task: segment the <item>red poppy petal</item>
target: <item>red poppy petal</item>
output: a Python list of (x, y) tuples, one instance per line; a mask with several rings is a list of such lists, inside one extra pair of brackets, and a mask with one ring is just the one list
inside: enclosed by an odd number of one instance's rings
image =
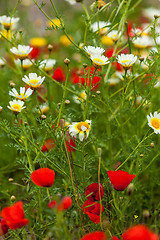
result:
[(29, 220), (27, 219), (21, 219), (16, 221), (10, 222), (7, 223), (7, 224), (9, 228), (13, 230), (16, 229), (20, 228), (28, 224)]
[(125, 240), (154, 240), (152, 239), (157, 240), (159, 239), (159, 236), (156, 234), (150, 231), (146, 226), (142, 225), (138, 225), (134, 226), (130, 228), (122, 235), (122, 239)]
[(32, 182), (37, 185), (41, 187), (51, 187), (53, 185), (55, 178), (55, 174), (54, 170), (53, 170), (46, 168), (41, 168), (37, 170), (36, 169), (33, 173), (32, 171), (31, 178)]
[(100, 223), (100, 216), (92, 213), (87, 212), (87, 214), (90, 219), (93, 223), (98, 224)]
[(24, 217), (23, 205), (22, 201), (20, 201), (16, 203), (9, 207), (4, 208), (1, 213), (1, 215), (5, 221), (15, 221), (21, 219), (25, 218)]
[(107, 240), (107, 238), (105, 234), (105, 233), (98, 231), (96, 232), (90, 233), (81, 238), (81, 240)]
[(115, 190), (122, 191), (125, 189), (136, 176), (137, 175), (132, 175), (127, 172), (121, 170), (115, 171), (109, 170), (111, 171), (107, 171), (107, 173), (113, 186)]

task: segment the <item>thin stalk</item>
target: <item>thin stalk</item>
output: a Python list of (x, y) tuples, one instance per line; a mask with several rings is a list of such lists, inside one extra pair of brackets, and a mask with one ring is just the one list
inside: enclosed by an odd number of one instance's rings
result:
[(151, 137), (154, 133), (153, 131), (150, 135), (142, 139), (142, 140), (134, 149), (130, 154), (123, 162), (116, 170), (116, 171), (120, 169), (130, 158), (134, 153), (141, 145), (144, 141)]
[(98, 149), (99, 160), (98, 171), (98, 182), (99, 192), (100, 206), (100, 223), (101, 229), (103, 232), (102, 221), (102, 217), (101, 219), (102, 215), (102, 203), (101, 205), (102, 201), (101, 196), (101, 190), (100, 192), (101, 188), (101, 187), (100, 183), (101, 185), (100, 180), (100, 174), (101, 160), (101, 149)]

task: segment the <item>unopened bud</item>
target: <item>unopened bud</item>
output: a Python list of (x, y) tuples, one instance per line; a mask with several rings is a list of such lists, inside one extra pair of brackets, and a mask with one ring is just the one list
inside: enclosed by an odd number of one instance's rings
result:
[(2, 111), (3, 107), (1, 105), (0, 108), (0, 114)]
[(56, 104), (59, 106), (62, 104), (60, 103)]
[(65, 100), (65, 104), (70, 104), (70, 100)]
[(154, 142), (153, 142), (149, 145), (153, 148), (155, 147), (155, 146)]
[(65, 123), (64, 119), (60, 119), (60, 125), (61, 129), (63, 129), (65, 125)]
[(46, 119), (46, 115), (42, 114), (44, 115), (41, 115), (41, 119)]
[(92, 97), (96, 97), (97, 96), (93, 94)]
[(98, 91), (95, 92), (98, 94), (102, 93), (98, 90)]
[(132, 183), (131, 182), (127, 188), (127, 194), (130, 196), (134, 190), (134, 184)]
[(16, 198), (13, 194), (10, 198), (13, 202)]
[(145, 155), (141, 154), (140, 153), (140, 157), (143, 157)]
[(144, 57), (139, 57), (139, 59), (141, 62), (144, 61)]
[(85, 68), (88, 66), (85, 62), (83, 65), (84, 69)]
[(10, 86), (13, 87), (16, 85), (14, 82), (10, 81), (9, 82)]
[(65, 64), (68, 65), (69, 65), (70, 61), (67, 57), (64, 61)]
[(15, 179), (12, 178), (9, 178), (8, 181), (11, 182)]
[(102, 151), (102, 149), (100, 148), (97, 149), (98, 155), (100, 157), (101, 157)]
[(149, 211), (146, 209), (144, 210), (143, 211), (143, 216), (144, 218), (148, 218), (150, 215)]
[(154, 15), (155, 20), (156, 19), (160, 17), (159, 15), (155, 14)]
[(53, 47), (50, 43), (48, 46), (48, 50), (51, 52), (53, 48)]

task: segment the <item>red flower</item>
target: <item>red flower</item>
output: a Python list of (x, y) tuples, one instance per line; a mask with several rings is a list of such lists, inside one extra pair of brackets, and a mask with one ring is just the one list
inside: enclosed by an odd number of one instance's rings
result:
[(57, 208), (58, 211), (62, 211), (67, 209), (71, 207), (72, 205), (72, 198), (70, 196), (67, 196), (63, 197)]
[[(103, 188), (102, 184), (100, 184), (100, 195), (99, 192), (99, 184), (97, 183), (93, 183), (91, 184), (85, 189), (84, 196), (86, 196), (87, 199), (91, 201), (98, 201), (100, 200), (100, 196), (101, 196), (101, 200), (102, 199), (104, 195)], [(87, 195), (91, 195), (89, 196), (87, 198)]]
[(101, 80), (101, 78), (102, 77), (98, 76), (97, 75), (100, 70), (97, 70), (93, 78), (93, 82), (92, 79), (93, 73), (95, 69), (92, 65), (90, 72), (89, 80), (89, 84), (88, 81), (88, 74), (89, 68), (88, 66), (85, 70), (85, 72), (84, 74), (84, 70), (81, 70), (79, 74), (76, 73), (78, 72), (73, 72), (72, 75), (72, 81), (74, 84), (79, 83), (83, 84), (81, 85), (85, 85), (86, 83), (86, 86), (88, 82), (89, 86), (91, 85), (91, 80), (92, 82), (92, 86), (91, 90), (94, 90), (98, 88)]
[(137, 175), (132, 175), (127, 172), (121, 170), (115, 171), (109, 170), (111, 171), (107, 171), (107, 173), (113, 186), (115, 190), (121, 191), (125, 190), (130, 183), (136, 176)]
[(138, 225), (131, 227), (122, 235), (122, 239), (125, 240), (158, 240), (159, 238), (159, 236), (153, 232), (149, 230), (146, 226), (142, 225)]
[(114, 237), (113, 235), (112, 240), (119, 240), (119, 238), (115, 236)]
[(8, 231), (8, 227), (6, 221), (4, 221), (1, 217), (0, 220), (0, 236), (1, 236), (7, 233)]
[(53, 170), (46, 168), (41, 168), (37, 170), (35, 170), (35, 171), (31, 173), (31, 179), (33, 183), (41, 187), (51, 187), (53, 185), (55, 178), (55, 174), (54, 170)]
[(67, 148), (69, 152), (71, 151), (75, 151), (75, 149), (73, 149), (77, 146), (76, 145), (73, 139), (70, 139), (70, 141), (67, 141), (66, 144)]
[(40, 49), (35, 47), (31, 47), (34, 48), (32, 50), (29, 54), (29, 56), (31, 59), (35, 59), (39, 57), (40, 53)]
[(65, 75), (63, 69), (61, 67), (57, 67), (55, 70), (53, 75), (52, 78), (60, 82), (66, 81), (65, 80)]
[(100, 223), (100, 209), (102, 213), (104, 210), (104, 209), (103, 205), (100, 205), (99, 203), (88, 200), (81, 206), (81, 207), (85, 214), (87, 214), (91, 221), (95, 223), (96, 224)]
[(97, 232), (90, 233), (81, 238), (81, 240), (107, 240), (107, 238), (105, 234), (105, 233), (99, 231), (95, 231)]
[(48, 205), (49, 208), (53, 208), (57, 206), (57, 202), (54, 200), (53, 200), (49, 202)]
[(16, 203), (9, 207), (4, 208), (1, 213), (1, 217), (2, 216), (4, 221), (6, 221), (8, 227), (12, 229), (12, 230), (23, 227), (24, 225), (28, 224), (29, 220), (24, 218), (24, 214), (23, 205), (22, 201), (20, 201)]
[(47, 152), (56, 146), (55, 145), (55, 144), (52, 139), (47, 139), (45, 142), (45, 143), (42, 147), (41, 151), (43, 152)]

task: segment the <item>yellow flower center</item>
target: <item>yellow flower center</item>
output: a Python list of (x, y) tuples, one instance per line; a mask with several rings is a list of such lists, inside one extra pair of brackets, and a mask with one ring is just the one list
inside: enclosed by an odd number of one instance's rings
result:
[(19, 94), (17, 94), (16, 97), (17, 99), (24, 100), (28, 97), (27, 96), (25, 97), (24, 98), (25, 94), (23, 93)]
[(160, 129), (160, 120), (157, 118), (152, 118), (151, 121), (151, 126), (158, 130)]
[(87, 122), (81, 122), (77, 123), (75, 127), (79, 132), (83, 132), (87, 131), (88, 132), (91, 127), (90, 126)]
[[(37, 84), (39, 80), (35, 79), (31, 79), (30, 81), (29, 79), (29, 82), (32, 86), (35, 85)], [(34, 85), (32, 85), (32, 84), (33, 84)]]
[(12, 110), (18, 112), (21, 110), (21, 105), (17, 104), (13, 104), (12, 106)]
[(104, 61), (100, 59), (96, 58), (94, 58), (93, 61), (96, 65), (100, 65), (98, 66), (104, 65)]
[(121, 60), (121, 64), (122, 63), (130, 62), (130, 60)]

